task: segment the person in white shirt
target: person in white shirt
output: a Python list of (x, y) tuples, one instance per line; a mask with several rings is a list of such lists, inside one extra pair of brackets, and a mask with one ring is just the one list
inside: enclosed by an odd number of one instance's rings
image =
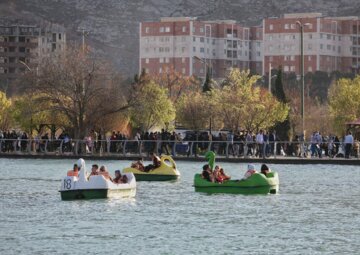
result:
[(353, 136), (352, 135), (351, 131), (348, 131), (346, 136), (345, 137), (344, 141), (345, 147), (345, 158), (349, 158), (352, 146), (353, 146), (354, 140)]
[(256, 155), (257, 156), (258, 154), (260, 158), (261, 157), (263, 156), (263, 147), (264, 143), (263, 130), (260, 130), (258, 134), (256, 136), (256, 141), (258, 149)]

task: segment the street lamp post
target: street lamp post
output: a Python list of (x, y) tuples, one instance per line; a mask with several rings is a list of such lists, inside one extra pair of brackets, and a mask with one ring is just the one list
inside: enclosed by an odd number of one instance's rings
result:
[(304, 108), (304, 90), (305, 85), (304, 78), (304, 34), (303, 36), (304, 31), (304, 27), (309, 25), (311, 24), (307, 23), (304, 24), (300, 21), (296, 21), (296, 24), (299, 25), (300, 31), (300, 51), (301, 55), (300, 60), (300, 65), (301, 85), (301, 107), (302, 127), (302, 134), (304, 142), (305, 140), (305, 127)]

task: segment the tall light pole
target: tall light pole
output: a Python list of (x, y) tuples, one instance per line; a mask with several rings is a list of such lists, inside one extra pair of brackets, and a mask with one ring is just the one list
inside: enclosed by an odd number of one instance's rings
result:
[(302, 126), (302, 132), (304, 142), (305, 140), (305, 127), (304, 108), (304, 90), (305, 85), (304, 78), (304, 37), (303, 35), (304, 31), (304, 27), (310, 25), (310, 23), (306, 23), (304, 24), (300, 21), (296, 21), (296, 24), (299, 25), (300, 31), (300, 51), (301, 55), (300, 60), (300, 64), (301, 84), (301, 106)]

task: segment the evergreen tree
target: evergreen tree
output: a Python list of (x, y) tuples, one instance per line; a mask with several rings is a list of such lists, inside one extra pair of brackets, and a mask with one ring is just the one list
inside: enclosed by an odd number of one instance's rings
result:
[[(276, 130), (276, 135), (279, 140), (285, 141), (289, 141), (290, 137), (291, 126), (290, 123), (290, 115), (288, 114), (286, 118), (283, 122), (277, 123), (274, 128), (275, 132)], [(283, 86), (283, 81), (282, 83), (283, 77), (281, 65), (278, 70), (274, 88), (272, 92), (275, 97), (281, 102), (286, 104), (288, 101), (285, 94)]]
[(211, 68), (208, 67), (207, 69), (205, 81), (203, 87), (203, 92), (208, 92), (212, 90), (213, 89), (211, 83), (212, 82), (211, 79), (211, 75), (212, 71)]

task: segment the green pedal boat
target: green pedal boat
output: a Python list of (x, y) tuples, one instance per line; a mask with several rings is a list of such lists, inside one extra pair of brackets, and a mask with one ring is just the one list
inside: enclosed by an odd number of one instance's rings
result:
[(274, 194), (278, 193), (279, 185), (279, 178), (277, 172), (271, 172), (266, 175), (259, 173), (255, 173), (246, 179), (236, 180), (229, 180), (222, 183), (213, 183), (202, 178), (200, 174), (196, 174), (194, 178), (194, 186), (196, 192), (215, 193), (245, 194)]

